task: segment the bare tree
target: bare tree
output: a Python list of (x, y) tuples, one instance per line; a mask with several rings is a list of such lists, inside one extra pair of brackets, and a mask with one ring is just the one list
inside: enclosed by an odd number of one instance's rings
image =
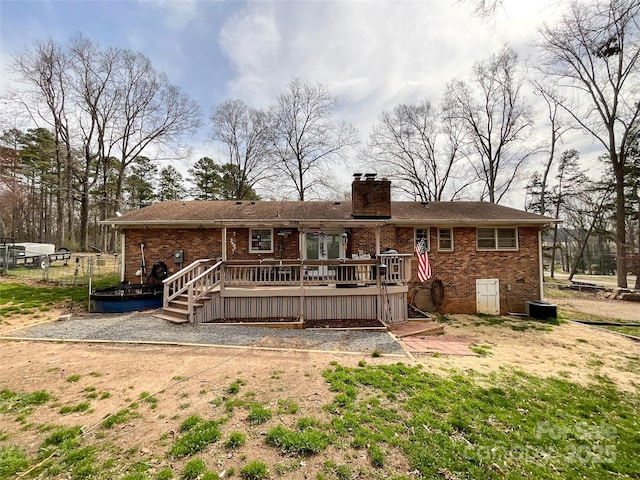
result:
[(314, 84), (305, 79), (297, 78), (290, 83), (286, 92), (280, 95), (277, 104), (271, 109), (272, 127), (272, 154), (275, 160), (275, 166), (291, 183), (299, 200), (305, 200), (307, 193), (327, 185), (326, 179), (330, 176), (330, 166), (334, 160), (343, 158), (348, 147), (355, 146), (358, 142), (357, 132), (354, 127), (346, 123), (334, 123), (331, 117), (337, 105), (336, 98), (331, 95), (326, 86), (318, 83)]
[(535, 173), (530, 185), (538, 189), (534, 198), (530, 201), (529, 205), (535, 207), (532, 209), (543, 216), (550, 212), (550, 205), (548, 205), (548, 186), (549, 176), (556, 159), (556, 149), (563, 135), (572, 128), (562, 119), (560, 114), (559, 97), (553, 90), (534, 80), (534, 93), (542, 98), (547, 108), (547, 116), (549, 131), (549, 140), (547, 153), (547, 157), (542, 174)]
[[(168, 81), (165, 75), (156, 71), (147, 57), (138, 53), (116, 48), (104, 48), (81, 36), (73, 39), (67, 50), (52, 42), (37, 45), (35, 49), (17, 56), (15, 62), (17, 70), (32, 88), (36, 95), (23, 101), (35, 122), (43, 121), (53, 126), (56, 137), (66, 154), (66, 163), (60, 162), (60, 172), (65, 172), (66, 204), (70, 211), (74, 204), (71, 197), (73, 179), (79, 205), (80, 232), (79, 241), (81, 249), (88, 247), (89, 217), (91, 197), (97, 181), (102, 179), (99, 215), (104, 218), (120, 209), (126, 170), (136, 158), (152, 146), (156, 151), (177, 144), (180, 136), (192, 131), (200, 125), (200, 106)], [(113, 249), (115, 242), (114, 235), (108, 238), (102, 233), (102, 248)], [(75, 159), (74, 150), (80, 152), (81, 162)], [(61, 197), (57, 202), (59, 206), (65, 204)]]
[(263, 182), (273, 178), (273, 162), (270, 155), (271, 143), (268, 115), (264, 112), (250, 107), (240, 100), (229, 100), (219, 105), (210, 118), (212, 126), (212, 138), (223, 145), (228, 164), (232, 165), (231, 170), (236, 173), (230, 177), (234, 185), (234, 199), (239, 200), (250, 194), (259, 182)]
[(566, 214), (570, 223), (576, 227), (574, 229), (576, 233), (575, 239), (578, 244), (578, 250), (568, 277), (570, 282), (577, 272), (579, 266), (582, 262), (591, 237), (596, 229), (597, 225), (601, 222), (606, 211), (607, 202), (610, 200), (613, 190), (610, 185), (599, 184), (592, 182), (586, 182), (578, 193), (569, 197), (568, 203), (565, 207)]
[(114, 141), (113, 148), (119, 161), (119, 181), (117, 185), (115, 207), (119, 207), (122, 197), (122, 189), (125, 171), (130, 164), (150, 146), (175, 148), (179, 143), (181, 137), (195, 131), (201, 124), (201, 113), (199, 104), (172, 84), (166, 75), (155, 70), (150, 60), (140, 53), (129, 51), (121, 51), (120, 66), (117, 81), (122, 98), (121, 113), (112, 127)]
[(425, 100), (417, 104), (399, 104), (390, 111), (385, 111), (380, 115), (378, 123), (373, 127), (365, 156), (381, 165), (382, 173), (396, 181), (395, 186), (411, 197), (423, 201), (438, 201), (455, 198), (469, 184), (455, 185), (455, 181), (463, 177), (460, 173), (460, 151), (464, 134), (457, 124), (441, 118), (440, 112), (433, 108), (429, 101)]
[(445, 97), (445, 114), (452, 122), (459, 122), (466, 131), (471, 146), (472, 158), (471, 164), (483, 185), (481, 199), (488, 199), (492, 203), (499, 203), (508, 191), (516, 177), (521, 166), (538, 149), (523, 146), (533, 130), (530, 109), (524, 98), (522, 89), (526, 75), (519, 66), (517, 53), (511, 47), (504, 47), (500, 52), (491, 56), (488, 60), (477, 63), (474, 67), (474, 82), (470, 85), (462, 81), (453, 81), (448, 84)]
[[(73, 170), (80, 206), (79, 218), (80, 222), (80, 247), (84, 250), (89, 246), (89, 216), (91, 204), (90, 193), (101, 175), (102, 180), (99, 210), (101, 219), (107, 219), (107, 206), (110, 200), (107, 196), (111, 162), (107, 161), (110, 156), (110, 146), (113, 140), (108, 138), (110, 128), (119, 112), (119, 102), (118, 93), (114, 85), (119, 52), (115, 49), (102, 49), (85, 37), (79, 36), (72, 40), (70, 47), (70, 61), (74, 74), (72, 90), (77, 107), (76, 114), (82, 160)], [(101, 229), (100, 249), (107, 249), (104, 229)]]
[(572, 2), (568, 12), (556, 25), (546, 25), (541, 28), (543, 61), (542, 72), (562, 90), (571, 92), (566, 101), (558, 101), (559, 105), (585, 130), (591, 134), (604, 148), (611, 164), (615, 180), (617, 272), (618, 287), (627, 287), (626, 249), (624, 175), (629, 149), (632, 143), (632, 129), (640, 114), (640, 70), (639, 66), (640, 50), (640, 0), (613, 0), (606, 2), (597, 0), (592, 3)]
[(45, 125), (53, 130), (56, 144), (56, 179), (58, 188), (56, 194), (56, 242), (60, 245), (73, 236), (72, 164), (74, 159), (72, 143), (72, 133), (69, 119), (71, 107), (69, 98), (71, 65), (68, 53), (63, 50), (61, 46), (50, 40), (46, 42), (37, 42), (33, 47), (13, 57), (13, 68), (26, 82), (27, 88), (16, 97), (36, 125)]

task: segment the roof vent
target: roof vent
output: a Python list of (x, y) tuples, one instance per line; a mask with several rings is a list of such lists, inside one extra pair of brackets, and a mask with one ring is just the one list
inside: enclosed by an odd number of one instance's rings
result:
[(250, 204), (251, 205), (256, 205), (256, 202), (255, 201), (251, 201)]
[(366, 181), (370, 181), (374, 180), (377, 175), (376, 173), (367, 173), (363, 176), (365, 176)]
[(336, 201), (335, 203), (334, 201), (334, 205), (341, 205), (341, 202), (340, 201)]
[(242, 205), (242, 201), (236, 201), (236, 205)]
[(354, 173), (353, 176), (355, 178), (359, 178), (364, 174), (360, 173)]
[(429, 205), (429, 201), (422, 201), (421, 203), (422, 207), (423, 205), (426, 209)]

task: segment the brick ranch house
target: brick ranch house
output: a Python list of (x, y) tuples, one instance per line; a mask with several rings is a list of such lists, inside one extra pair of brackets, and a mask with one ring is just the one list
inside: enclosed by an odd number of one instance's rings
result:
[[(143, 248), (146, 265), (163, 262), (167, 265), (169, 278), (165, 282), (165, 314), (191, 322), (283, 317), (290, 319), (369, 317), (384, 321), (387, 309), (392, 322), (407, 320), (407, 302), (423, 310), (444, 313), (492, 313), (525, 312), (527, 301), (543, 300), (542, 275), (541, 228), (557, 220), (499, 205), (482, 202), (391, 202), (390, 181), (369, 176), (354, 179), (351, 201), (166, 201), (105, 221), (121, 232), (123, 281), (138, 283)], [(426, 241), (433, 278), (419, 283), (414, 252), (416, 243), (422, 238)], [(377, 268), (382, 262), (388, 267), (388, 273)], [(179, 308), (188, 310), (182, 316)]]

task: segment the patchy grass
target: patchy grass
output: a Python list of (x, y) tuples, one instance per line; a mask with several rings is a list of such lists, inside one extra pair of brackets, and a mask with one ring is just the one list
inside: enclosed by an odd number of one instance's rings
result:
[(203, 450), (213, 443), (220, 439), (221, 434), (219, 427), (219, 422), (215, 421), (207, 421), (197, 418), (197, 421), (191, 420), (188, 427), (183, 435), (177, 439), (168, 452), (169, 456), (178, 458), (192, 455)]
[(472, 325), (477, 326), (493, 326), (510, 328), (511, 330), (524, 332), (529, 330), (540, 331), (552, 331), (552, 325), (559, 325), (562, 320), (558, 319), (536, 320), (527, 318), (521, 319), (514, 319), (503, 316), (478, 313), (474, 316), (477, 318), (473, 321)]
[(605, 329), (620, 333), (633, 336), (640, 338), (640, 327), (615, 326), (604, 326)]
[(237, 449), (244, 445), (246, 441), (246, 435), (241, 432), (235, 431), (230, 434), (228, 439), (224, 444), (224, 448), (231, 450)]
[[(256, 479), (285, 477), (302, 478), (302, 468), (309, 477), (321, 480), (342, 480), (360, 478), (407, 480), (411, 478), (471, 478), (478, 479), (519, 478), (564, 479), (595, 478), (636, 478), (640, 467), (637, 446), (640, 440), (637, 423), (640, 413), (640, 395), (618, 391), (610, 380), (594, 372), (592, 385), (582, 386), (561, 378), (542, 378), (507, 368), (491, 373), (448, 371), (438, 374), (400, 363), (372, 366), (363, 361), (351, 368), (333, 362), (322, 374), (332, 397), (323, 405), (314, 406), (298, 395), (272, 390), (274, 397), (264, 398), (265, 391), (248, 392), (229, 401), (240, 409), (228, 409), (226, 401), (201, 401), (191, 415), (161, 420), (168, 425), (151, 452), (141, 453), (141, 445), (136, 444), (136, 432), (163, 414), (164, 401), (158, 403), (158, 412), (142, 407), (154, 397), (144, 391), (139, 396), (140, 409), (136, 410), (133, 404), (102, 420), (103, 429), (94, 430), (80, 425), (20, 425), (32, 434), (0, 437), (0, 480), (12, 478), (31, 469), (24, 479), (68, 478), (72, 480), (107, 478), (131, 480), (216, 479), (225, 471), (223, 478)], [(0, 397), (0, 413), (9, 416), (51, 401), (47, 392), (19, 393), (3, 391)], [(270, 412), (268, 405), (279, 415), (254, 424), (244, 422), (246, 414)], [(627, 355), (629, 369), (640, 370), (639, 356)], [(252, 459), (251, 452), (263, 452), (270, 463)], [(220, 385), (214, 395), (227, 395), (228, 386)], [(600, 358), (589, 358), (592, 367), (601, 365)], [(213, 408), (223, 415), (221, 419), (211, 419)], [(35, 448), (15, 443), (27, 438)], [(85, 387), (83, 394), (98, 392), (95, 387)], [(65, 417), (60, 423), (72, 423), (73, 417)], [(398, 471), (400, 465), (412, 474)], [(33, 444), (33, 434), (41, 439)]]
[(266, 437), (267, 444), (280, 448), (283, 453), (292, 454), (315, 454), (320, 452), (327, 448), (330, 442), (331, 437), (324, 432), (316, 428), (306, 427), (301, 428), (300, 423), (297, 430), (292, 430), (279, 425), (269, 430)]
[(402, 449), (415, 469), (426, 478), (433, 478), (447, 471), (451, 477), (492, 478), (498, 473), (485, 467), (494, 464), (514, 478), (603, 478), (616, 475), (632, 478), (640, 466), (640, 458), (633, 455), (638, 436), (635, 422), (640, 406), (638, 396), (622, 394), (605, 381), (589, 387), (583, 387), (561, 379), (543, 379), (520, 372), (499, 372), (476, 379), (474, 375), (453, 374), (445, 379), (423, 371), (419, 368), (398, 364), (390, 366), (355, 368), (336, 367), (324, 373), (336, 395), (332, 410), (334, 417), (332, 423), (334, 433), (350, 438), (353, 446), (361, 448), (367, 445), (372, 465), (379, 465), (385, 445)]
[(73, 405), (63, 406), (58, 412), (63, 415), (73, 413), (78, 413), (85, 412), (90, 410), (90, 402), (83, 402), (77, 405)]
[(288, 414), (292, 415), (297, 413), (299, 409), (298, 404), (294, 401), (290, 399), (279, 399), (277, 403), (277, 414)]
[(230, 384), (226, 391), (226, 393), (230, 395), (234, 395), (240, 392), (241, 387), (247, 383), (244, 380), (240, 379), (236, 379), (235, 381)]
[(26, 469), (30, 463), (26, 455), (21, 448), (14, 446), (0, 446), (0, 479), (4, 480), (5, 479), (15, 478), (14, 476), (21, 471)]
[(248, 464), (243, 467), (240, 471), (240, 475), (243, 480), (261, 480), (269, 478), (269, 471), (267, 466), (265, 462), (257, 460), (254, 460)]
[(112, 429), (115, 425), (122, 424), (128, 422), (131, 418), (135, 418), (137, 415), (129, 408), (125, 408), (117, 412), (108, 416), (102, 421), (101, 426), (106, 429)]
[(16, 415), (21, 421), (33, 412), (34, 407), (42, 405), (49, 401), (53, 396), (47, 391), (41, 390), (29, 393), (21, 393), (5, 389), (0, 391), (0, 413), (6, 413)]
[(258, 425), (264, 423), (269, 420), (273, 416), (270, 410), (261, 404), (255, 404), (251, 406), (247, 419), (250, 425)]
[(196, 458), (187, 462), (184, 468), (182, 476), (183, 480), (195, 480), (199, 478), (206, 471), (207, 467), (205, 462), (200, 458)]
[(79, 302), (86, 302), (88, 295), (86, 289), (80, 288), (74, 289), (70, 287), (38, 286), (29, 285), (22, 283), (8, 283), (2, 282), (0, 285), (0, 318), (15, 315), (32, 315), (38, 312), (49, 311), (51, 308), (64, 306), (68, 301)]
[(492, 346), (488, 345), (471, 345), (469, 348), (475, 353), (481, 356), (487, 356), (491, 354), (491, 350)]

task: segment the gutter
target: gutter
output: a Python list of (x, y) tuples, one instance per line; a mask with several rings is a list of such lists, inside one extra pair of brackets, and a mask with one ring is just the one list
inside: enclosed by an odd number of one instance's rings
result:
[(366, 227), (392, 225), (399, 226), (405, 226), (426, 225), (436, 227), (467, 227), (490, 226), (507, 226), (511, 227), (524, 226), (537, 226), (541, 228), (548, 225), (561, 224), (562, 220), (552, 219), (539, 220), (515, 219), (472, 219), (456, 221), (449, 219), (440, 220), (420, 219), (382, 219), (378, 218), (372, 219), (357, 218), (333, 219), (288, 219), (277, 218), (273, 219), (252, 219), (196, 220), (140, 220), (130, 221), (115, 219), (100, 220), (98, 224), (109, 225), (116, 227), (155, 227), (180, 226), (188, 228), (221, 227), (290, 227), (319, 226), (327, 225), (338, 226), (361, 226)]

